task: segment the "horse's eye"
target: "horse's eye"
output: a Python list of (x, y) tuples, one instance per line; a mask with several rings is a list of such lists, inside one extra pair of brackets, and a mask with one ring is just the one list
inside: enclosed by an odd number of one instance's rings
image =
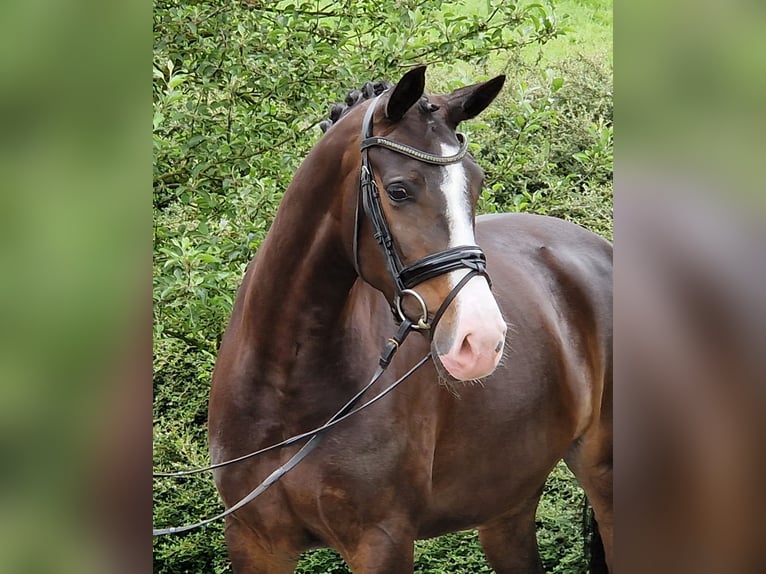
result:
[(387, 188), (387, 192), (391, 200), (395, 202), (401, 202), (407, 200), (410, 196), (406, 189), (400, 185), (393, 185)]

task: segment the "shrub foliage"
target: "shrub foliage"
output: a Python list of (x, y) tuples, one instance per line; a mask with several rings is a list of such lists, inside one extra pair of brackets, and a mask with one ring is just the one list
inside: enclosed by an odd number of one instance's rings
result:
[[(154, 9), (153, 114), (154, 178), (154, 467), (167, 470), (207, 465), (205, 426), (208, 390), (215, 356), (244, 269), (265, 236), (282, 195), (300, 161), (320, 135), (318, 124), (328, 115), (328, 106), (368, 80), (396, 80), (410, 64), (429, 63), (432, 92), (478, 81), (502, 70), (510, 76), (503, 94), (482, 118), (466, 126), (472, 139), (471, 150), (488, 175), (480, 206), (483, 211), (530, 211), (568, 218), (610, 238), (612, 151), (611, 68), (604, 61), (574, 57), (544, 71), (523, 62), (522, 47), (546, 41), (562, 33), (552, 9), (536, 3), (489, 0), (481, 10), (458, 9), (439, 0), (367, 0), (328, 3), (300, 0), (262, 2), (157, 0)], [(562, 465), (554, 471), (538, 514), (539, 537), (546, 570), (559, 573), (584, 572), (579, 534), (582, 493)], [(186, 535), (154, 540), (155, 573), (229, 572), (220, 523)], [(154, 482), (154, 524), (181, 525), (218, 512), (221, 507), (209, 476)], [(416, 573), (489, 572), (474, 533), (466, 532), (418, 543)], [(298, 570), (305, 574), (348, 572), (334, 551), (307, 552)]]

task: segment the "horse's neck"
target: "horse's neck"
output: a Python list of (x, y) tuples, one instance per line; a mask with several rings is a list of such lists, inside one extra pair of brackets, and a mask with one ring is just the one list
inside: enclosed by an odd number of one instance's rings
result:
[[(266, 375), (264, 384), (284, 385), (289, 383), (289, 374), (296, 365), (311, 363), (314, 355), (323, 354), (327, 360), (332, 360), (332, 353), (342, 351), (333, 349), (332, 342), (342, 336), (344, 315), (351, 288), (356, 276), (351, 264), (344, 255), (343, 238), (336, 224), (337, 218), (327, 216), (333, 201), (318, 194), (327, 194), (327, 189), (294, 189), (290, 187), (266, 240), (259, 251), (257, 261), (244, 286), (241, 321), (243, 333), (255, 355), (259, 371)], [(310, 201), (306, 198), (321, 198)]]

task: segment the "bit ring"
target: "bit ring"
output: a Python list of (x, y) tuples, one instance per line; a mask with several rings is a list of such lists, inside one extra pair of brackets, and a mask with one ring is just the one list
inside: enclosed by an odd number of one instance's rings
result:
[(420, 304), (421, 310), (421, 316), (413, 327), (415, 329), (422, 330), (426, 330), (430, 329), (430, 325), (427, 321), (428, 315), (427, 305), (421, 295), (412, 289), (405, 289), (396, 297), (396, 309), (401, 320), (404, 321), (406, 317), (402, 308), (401, 303), (404, 295), (411, 295)]

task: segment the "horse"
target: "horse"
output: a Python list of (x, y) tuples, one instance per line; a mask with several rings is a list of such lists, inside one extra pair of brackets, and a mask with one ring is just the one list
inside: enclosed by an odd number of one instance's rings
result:
[[(280, 574), (294, 572), (302, 551), (323, 546), (336, 549), (354, 573), (376, 574), (413, 572), (415, 540), (476, 527), (488, 563), (499, 573), (543, 573), (535, 536), (535, 512), (547, 475), (562, 457), (583, 487), (595, 514), (607, 563), (612, 561), (612, 462), (611, 243), (575, 224), (554, 218), (518, 213), (474, 216), (484, 174), (468, 152), (466, 137), (455, 131), (459, 123), (477, 116), (496, 98), (505, 80), (504, 75), (441, 95), (425, 95), (425, 66), (410, 69), (395, 85), (369, 83), (334, 111), (326, 130), (295, 173), (264, 242), (245, 272), (217, 358), (209, 402), (208, 435), (211, 460), (216, 464), (320, 426), (368, 381), (380, 353), (399, 323), (413, 329), (374, 388), (392, 383), (425, 355), (430, 359), (384, 399), (327, 432), (319, 446), (260, 496), (225, 518), (225, 539), (233, 570), (239, 574)], [(230, 508), (297, 452), (297, 445), (216, 469), (213, 477), (224, 504)]]

